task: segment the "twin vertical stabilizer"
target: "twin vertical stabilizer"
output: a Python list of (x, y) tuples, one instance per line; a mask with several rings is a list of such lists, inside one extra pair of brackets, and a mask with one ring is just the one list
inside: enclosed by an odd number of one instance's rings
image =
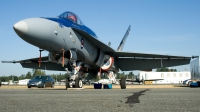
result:
[(131, 26), (129, 24), (129, 26), (120, 44), (117, 50), (118, 51), (122, 51), (124, 45), (127, 38), (129, 34), (130, 29), (131, 31)]

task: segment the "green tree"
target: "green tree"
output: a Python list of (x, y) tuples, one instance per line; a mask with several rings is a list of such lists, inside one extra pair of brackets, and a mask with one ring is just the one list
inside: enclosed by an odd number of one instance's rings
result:
[(13, 81), (18, 81), (18, 76), (13, 76)]
[(31, 79), (32, 77), (31, 72), (28, 72), (25, 77), (27, 79)]
[(64, 74), (65, 78), (65, 79), (69, 77), (71, 75), (67, 73)]
[(121, 79), (120, 78), (125, 76), (124, 73), (125, 72), (119, 73), (119, 72), (115, 75), (117, 75), (117, 79)]
[(4, 82), (8, 81), (6, 76), (1, 76), (3, 77), (0, 77), (1, 82)]
[(45, 71), (38, 69), (33, 69), (32, 71), (33, 75), (32, 76), (34, 77), (38, 75), (45, 75)]
[(26, 75), (25, 74), (21, 74), (21, 76), (19, 76), (19, 80), (22, 80), (26, 78)]
[(177, 72), (177, 70), (175, 69), (171, 69), (172, 72)]
[(134, 80), (135, 77), (133, 73), (134, 72), (129, 72), (128, 77), (132, 79), (133, 78)]
[(156, 72), (177, 72), (177, 70), (175, 69), (169, 69), (165, 67), (163, 68), (158, 68), (157, 67)]

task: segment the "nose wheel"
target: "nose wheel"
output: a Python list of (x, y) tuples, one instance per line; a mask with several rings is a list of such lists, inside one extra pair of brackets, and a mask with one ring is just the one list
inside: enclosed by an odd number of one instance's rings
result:
[(76, 78), (75, 81), (75, 88), (82, 88), (82, 86), (83, 84), (81, 79), (80, 78)]
[(66, 89), (71, 88), (82, 88), (83, 84), (82, 79), (81, 80), (82, 75), (80, 75), (84, 72), (80, 71), (81, 67), (81, 65), (84, 63), (82, 62), (71, 61), (70, 64), (72, 69), (72, 73), (71, 71), (70, 73), (66, 67), (66, 71), (70, 74), (70, 77), (66, 79)]
[(66, 89), (67, 90), (69, 88), (82, 88), (83, 84), (81, 78), (75, 78), (74, 82), (73, 80), (69, 80), (69, 78), (67, 78), (65, 83)]
[(67, 77), (65, 84), (66, 83), (66, 85), (65, 85), (66, 87), (66, 91), (69, 87), (70, 89), (69, 81)]

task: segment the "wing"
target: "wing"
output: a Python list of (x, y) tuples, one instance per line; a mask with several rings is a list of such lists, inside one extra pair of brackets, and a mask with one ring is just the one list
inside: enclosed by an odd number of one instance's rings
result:
[(117, 64), (119, 68), (123, 71), (137, 70), (152, 69), (157, 68), (168, 67), (182, 65), (189, 64), (191, 59), (191, 57), (177, 56), (164, 55), (154, 54), (137, 53), (125, 52), (115, 52), (114, 55), (117, 59)]
[(190, 62), (191, 57), (177, 56), (164, 55), (154, 54), (137, 53), (127, 52), (122, 52), (113, 50), (112, 48), (85, 32), (81, 30), (73, 28), (73, 30), (77, 32), (85, 37), (103, 51), (107, 54), (112, 56), (116, 58), (117, 59), (116, 61), (118, 66), (122, 71), (139, 70), (150, 69), (166, 67), (176, 66), (180, 65), (189, 64)]
[(52, 70), (61, 71), (65, 71), (65, 68), (68, 68), (68, 70), (71, 70), (71, 68), (69, 64), (68, 64), (63, 67), (61, 65), (54, 62), (49, 61), (48, 56), (43, 56), (45, 57), (41, 57), (42, 59), (41, 58), (42, 62), (41, 60), (41, 65), (39, 68), (38, 62), (39, 58), (34, 58), (22, 60), (17, 61), (13, 60), (15, 61), (2, 61), (2, 63), (19, 63), (21, 64), (23, 68), (30, 68), (37, 69)]

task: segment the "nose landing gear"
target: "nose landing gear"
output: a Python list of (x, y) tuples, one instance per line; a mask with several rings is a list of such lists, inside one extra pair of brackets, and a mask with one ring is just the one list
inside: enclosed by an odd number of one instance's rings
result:
[(83, 71), (80, 71), (81, 65), (84, 63), (82, 62), (74, 62), (76, 61), (72, 62), (71, 65), (70, 63), (72, 70), (71, 74), (66, 67), (66, 71), (70, 74), (70, 77), (66, 79), (66, 89), (74, 87), (75, 88), (82, 88), (83, 85), (81, 77), (82, 79), (82, 76), (81, 75)]

